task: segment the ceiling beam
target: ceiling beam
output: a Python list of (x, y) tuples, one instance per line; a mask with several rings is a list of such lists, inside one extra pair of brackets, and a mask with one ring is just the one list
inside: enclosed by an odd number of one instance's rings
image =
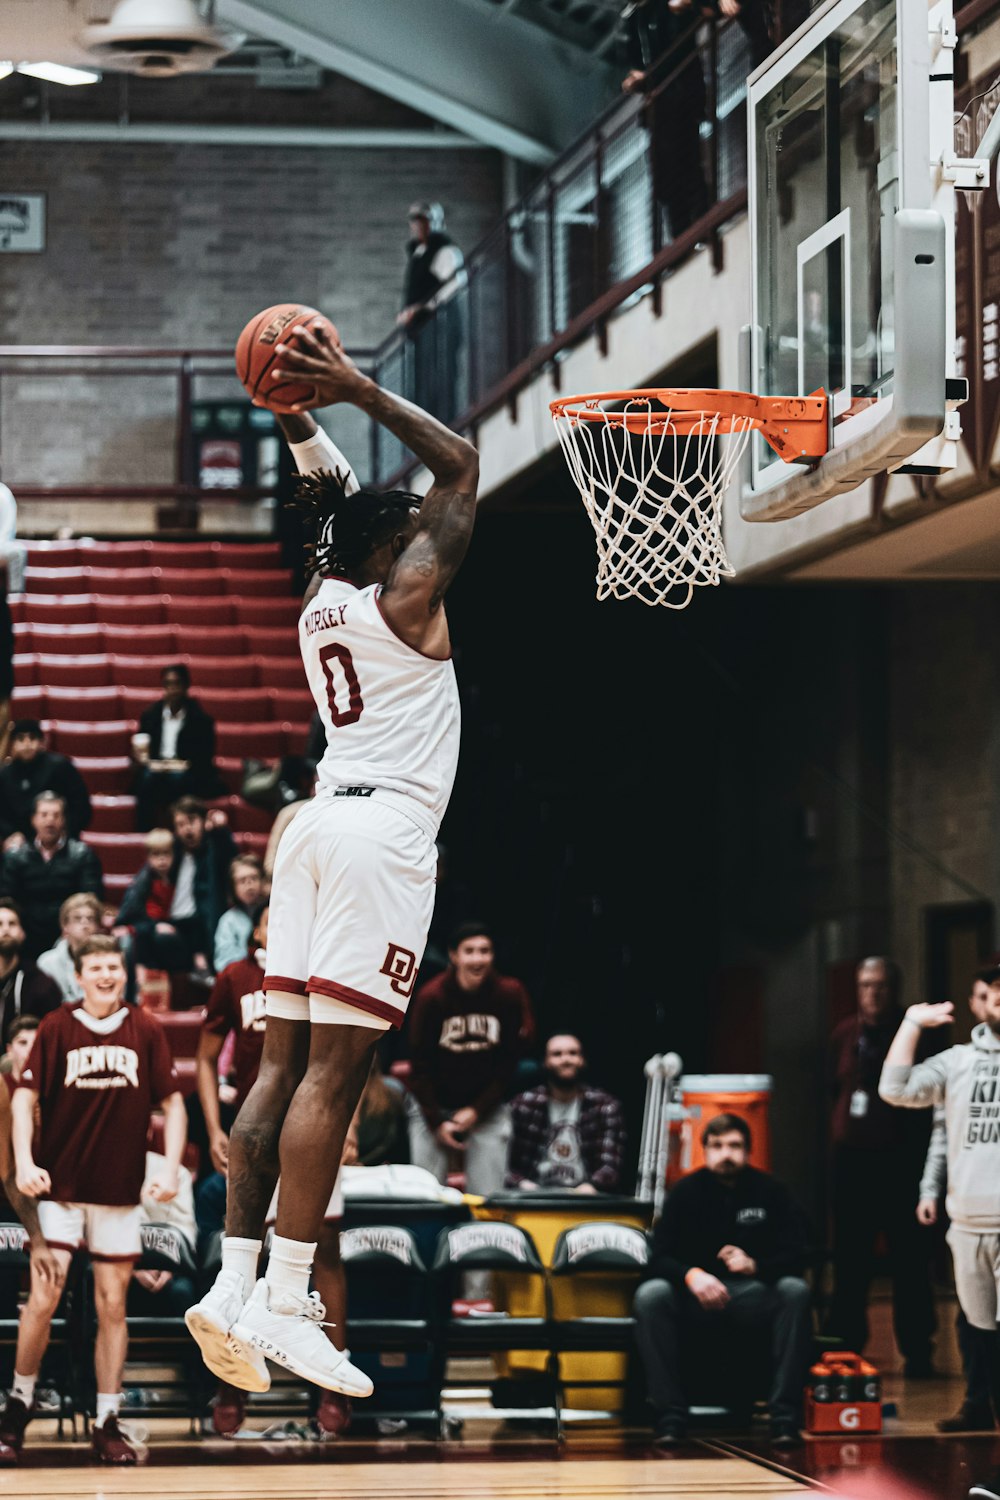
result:
[(449, 131), (433, 129), (406, 129), (378, 127), (308, 127), (252, 125), (95, 122), (33, 122), (0, 120), (0, 140), (70, 142), (145, 143), (340, 149), (391, 149), (396, 150), (483, 149), (480, 141)]
[(276, 42), (487, 145), (529, 163), (543, 167), (584, 128), (604, 102), (607, 81), (603, 67), (533, 25), (498, 11), (489, 17), (448, 0), (343, 0), (331, 5), (327, 0), (216, 0), (216, 21)]

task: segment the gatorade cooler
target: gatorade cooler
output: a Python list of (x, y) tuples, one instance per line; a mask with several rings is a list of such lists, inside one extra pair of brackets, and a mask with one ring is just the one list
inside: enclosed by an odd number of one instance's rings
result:
[(882, 1430), (881, 1386), (878, 1369), (853, 1352), (839, 1351), (828, 1354), (811, 1368), (805, 1399), (805, 1429), (814, 1433), (876, 1433)]
[(682, 1157), (686, 1173), (704, 1166), (704, 1154), (701, 1138), (704, 1127), (714, 1116), (724, 1113), (734, 1114), (745, 1120), (751, 1131), (750, 1165), (764, 1171), (771, 1170), (771, 1143), (768, 1111), (772, 1086), (772, 1076), (761, 1074), (711, 1074), (707, 1075), (682, 1075), (679, 1081), (681, 1100), (684, 1109)]

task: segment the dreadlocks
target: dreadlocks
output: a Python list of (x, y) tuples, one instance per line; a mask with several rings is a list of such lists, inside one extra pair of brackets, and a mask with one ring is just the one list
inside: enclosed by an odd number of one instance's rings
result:
[(352, 494), (345, 492), (347, 475), (329, 471), (318, 471), (301, 476), (292, 504), (304, 515), (312, 534), (306, 545), (308, 574), (353, 574), (375, 550), (399, 530), (410, 511), (421, 504), (421, 497), (402, 490), (379, 491), (360, 489)]

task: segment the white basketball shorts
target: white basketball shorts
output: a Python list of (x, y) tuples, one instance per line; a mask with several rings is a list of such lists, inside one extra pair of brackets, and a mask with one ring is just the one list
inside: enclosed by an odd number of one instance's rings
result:
[(47, 1198), (38, 1202), (38, 1214), (41, 1231), (51, 1248), (73, 1251), (86, 1247), (92, 1260), (118, 1262), (139, 1260), (142, 1254), (141, 1231), (144, 1216), (142, 1206), (114, 1206), (56, 1202)]
[(270, 897), (266, 975), (262, 986), (268, 994), (267, 1014), (316, 1022), (349, 1022), (354, 1011), (398, 1027), (405, 1015), (425, 946), (434, 903), (437, 856), (432, 818), (417, 802), (403, 795), (376, 790), (370, 795), (340, 795), (323, 790), (290, 822), (278, 845)]
[[(344, 1203), (342, 1185), (342, 1171), (338, 1173), (330, 1200), (324, 1214), (324, 1223), (336, 1222), (342, 1220), (344, 1213)], [(269, 1227), (276, 1222), (280, 1192), (280, 1178), (266, 1215), (265, 1225)]]

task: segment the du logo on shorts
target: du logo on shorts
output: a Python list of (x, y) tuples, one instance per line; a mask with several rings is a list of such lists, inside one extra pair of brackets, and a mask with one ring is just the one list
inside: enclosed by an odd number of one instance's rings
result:
[(391, 989), (402, 997), (408, 999), (414, 986), (418, 965), (417, 957), (413, 952), (394, 943), (390, 943), (380, 971), (389, 977)]

